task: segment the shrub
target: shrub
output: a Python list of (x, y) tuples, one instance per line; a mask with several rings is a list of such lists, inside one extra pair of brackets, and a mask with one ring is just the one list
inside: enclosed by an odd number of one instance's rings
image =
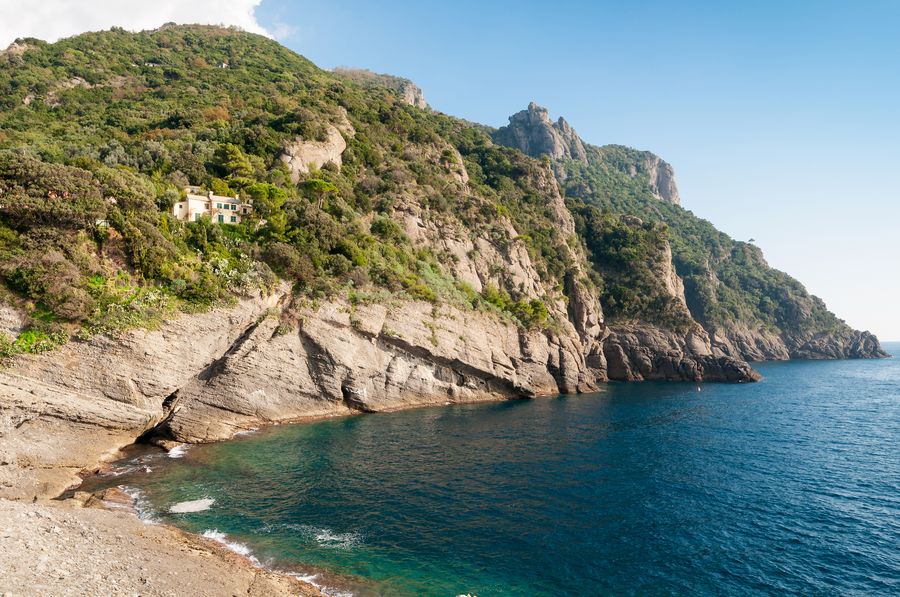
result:
[(400, 242), (405, 240), (405, 235), (397, 223), (385, 216), (378, 216), (372, 221), (371, 228), (372, 233), (384, 241), (391, 241)]

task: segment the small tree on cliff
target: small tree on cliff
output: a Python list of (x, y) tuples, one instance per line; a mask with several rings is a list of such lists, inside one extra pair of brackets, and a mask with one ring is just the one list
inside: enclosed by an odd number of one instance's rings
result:
[(314, 201), (319, 209), (323, 208), (325, 199), (329, 194), (337, 192), (338, 188), (332, 183), (318, 178), (314, 178), (306, 181), (303, 185), (303, 189), (306, 195), (313, 201)]

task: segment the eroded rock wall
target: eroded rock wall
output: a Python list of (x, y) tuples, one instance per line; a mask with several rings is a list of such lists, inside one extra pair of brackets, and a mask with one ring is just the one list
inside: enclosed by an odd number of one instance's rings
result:
[(164, 419), (167, 409), (167, 399), (214, 363), (269, 309), (277, 307), (286, 290), (271, 295), (246, 298), (233, 307), (172, 319), (155, 331), (135, 330), (115, 339), (97, 336), (88, 342), (71, 342), (58, 350), (40, 355), (24, 355), (0, 367), (0, 498), (20, 499), (56, 495), (76, 481), (79, 470), (93, 465), (122, 446), (130, 443)]

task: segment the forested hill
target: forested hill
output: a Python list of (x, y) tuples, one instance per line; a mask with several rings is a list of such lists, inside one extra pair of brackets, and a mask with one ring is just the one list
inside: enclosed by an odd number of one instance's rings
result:
[(817, 357), (822, 355), (845, 356), (845, 343), (858, 341), (854, 355), (880, 355), (880, 349), (872, 337), (858, 334), (827, 309), (822, 299), (809, 294), (800, 282), (767, 264), (760, 249), (753, 244), (734, 240), (681, 205), (672, 167), (654, 154), (618, 145), (595, 146), (583, 142), (563, 118), (552, 123), (546, 109), (534, 104), (510, 118), (510, 124), (493, 133), (495, 141), (516, 147), (535, 157), (549, 156), (595, 267), (604, 279), (601, 301), (608, 319), (646, 320), (665, 325), (684, 325), (684, 313), (672, 307), (668, 292), (654, 271), (654, 261), (671, 260), (684, 285), (684, 295), (691, 318), (704, 325), (720, 350), (752, 360)]
[[(793, 279), (768, 267), (757, 248), (733, 240), (674, 204), (665, 166), (629, 148), (583, 146), (567, 125), (555, 128), (570, 141), (569, 152), (553, 156), (557, 181), (543, 160), (493, 141), (488, 129), (432, 111), (402, 80), (358, 72), (328, 73), (270, 39), (233, 30), (198, 26), (171, 26), (136, 34), (119, 29), (82, 35), (51, 44), (33, 39), (20, 40), (0, 55), (0, 300), (25, 316), (0, 337), (0, 354), (44, 352), (67, 342), (157, 325), (180, 312), (198, 312), (290, 281), (297, 309), (340, 299), (353, 304), (426, 302), (489, 315), (531, 334), (577, 339), (600, 380), (607, 375), (601, 347), (615, 326), (647, 325), (677, 337), (697, 337), (715, 350), (701, 358), (880, 356), (877, 340), (849, 329)], [(253, 201), (253, 214), (238, 225), (179, 221), (170, 211), (189, 185)], [(654, 364), (644, 374), (629, 366), (624, 377), (652, 376)]]

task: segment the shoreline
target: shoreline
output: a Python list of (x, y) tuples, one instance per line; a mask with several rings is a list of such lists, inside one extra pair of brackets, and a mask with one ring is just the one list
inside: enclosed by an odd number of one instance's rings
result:
[[(182, 446), (186, 449), (202, 443), (161, 441), (144, 444), (135, 443), (138, 437), (117, 436), (114, 445), (93, 453), (75, 467), (68, 463), (46, 463), (42, 465), (29, 459), (1, 463), (13, 467), (14, 479), (24, 476), (35, 482), (39, 476), (64, 476), (72, 481), (64, 485), (43, 481), (38, 491), (13, 497), (0, 497), (0, 554), (18, 554), (16, 558), (0, 555), (0, 593), (9, 592), (15, 595), (60, 595), (72, 593), (71, 586), (76, 585), (91, 593), (138, 593), (142, 595), (175, 595), (188, 593), (195, 595), (245, 594), (254, 596), (295, 595), (317, 597), (328, 596), (313, 579), (318, 574), (340, 579), (340, 575), (317, 570), (312, 574), (267, 567), (250, 554), (239, 553), (225, 541), (182, 530), (172, 524), (142, 519), (132, 496), (107, 504), (97, 492), (86, 492), (82, 489), (91, 477), (112, 469), (116, 462), (129, 458), (128, 451), (147, 446), (168, 454)], [(374, 413), (360, 411), (295, 417), (278, 421), (256, 421), (252, 428), (236, 429), (231, 436), (206, 443), (230, 441), (285, 425), (299, 425), (334, 419), (423, 408), (554, 397), (558, 395), (505, 397), (485, 393), (483, 399), (475, 400), (413, 403)], [(114, 554), (135, 564), (104, 575), (97, 563), (109, 559)], [(17, 561), (36, 559), (51, 568), (60, 567), (64, 572), (56, 575), (45, 568), (17, 567)], [(154, 559), (153, 573), (149, 575), (139, 563), (149, 556)], [(49, 521), (53, 523), (36, 529), (22, 521)], [(171, 582), (188, 571), (198, 580)], [(325, 586), (340, 595), (348, 594), (344, 588)]]
[[(0, 496), (0, 593), (16, 595), (64, 595), (85, 592), (89, 594), (198, 595), (244, 594), (259, 597), (275, 595), (327, 596), (314, 580), (315, 575), (270, 568), (248, 553), (244, 555), (227, 541), (183, 530), (169, 523), (141, 518), (134, 496), (117, 489), (118, 496), (103, 496), (104, 491), (86, 492), (82, 490), (89, 477), (111, 470), (117, 461), (129, 458), (129, 450), (142, 447), (132, 438), (129, 443), (105, 450), (89, 464), (73, 472), (71, 466), (34, 467), (32, 462), (2, 462), (6, 466), (15, 466), (19, 475), (71, 471), (78, 480), (59, 492), (49, 483), (44, 483), (41, 492), (30, 498), (12, 499)], [(301, 424), (362, 413), (342, 415), (311, 416), (270, 424), (261, 421), (256, 429), (238, 430), (228, 441), (281, 424)], [(148, 444), (168, 457), (170, 450), (163, 446)], [(186, 448), (198, 444), (178, 443)], [(130, 565), (115, 567), (124, 561)]]
[[(59, 492), (59, 483), (43, 481), (37, 493), (11, 492), (17, 498), (0, 497), (0, 571), (0, 594), (8, 591), (16, 595), (53, 595), (72, 594), (72, 586), (84, 587), (88, 593), (138, 593), (142, 595), (174, 595), (186, 593), (182, 582), (174, 582), (170, 576), (190, 574), (196, 577), (186, 592), (197, 595), (217, 595), (230, 590), (236, 594), (261, 595), (321, 595), (325, 594), (302, 575), (260, 564), (210, 537), (186, 531), (167, 523), (146, 524), (133, 507), (100, 509), (87, 504), (93, 493), (79, 491), (90, 477), (129, 457), (127, 451), (146, 444), (135, 444), (136, 435), (105, 435), (102, 428), (91, 427), (95, 439), (92, 451), (67, 453), (66, 438), (86, 437), (85, 426), (77, 421), (52, 418), (30, 420), (31, 436), (54, 440), (43, 445), (49, 455), (65, 454), (70, 461), (40, 460), (41, 452), (24, 452), (21, 441), (0, 446), (0, 477), (0, 486), (11, 487), (10, 482), (25, 478), (44, 480), (48, 474), (76, 480)], [(372, 413), (350, 412), (298, 417), (280, 421), (255, 421), (254, 428), (236, 429), (231, 437), (210, 442), (234, 441), (284, 425), (299, 425)], [(507, 398), (488, 395), (482, 400), (409, 403), (390, 412), (420, 408), (558, 397), (551, 396)], [(109, 574), (105, 562), (131, 561), (133, 567), (112, 568)], [(163, 456), (176, 445), (173, 441), (168, 447), (146, 443)], [(144, 560), (154, 560), (152, 574), (144, 575)], [(61, 563), (59, 575), (52, 571)], [(200, 443), (186, 443), (178, 445), (193, 446)], [(72, 462), (81, 462), (76, 470)]]
[(285, 595), (320, 597), (324, 594), (312, 585), (290, 575), (255, 566), (248, 559), (217, 543), (164, 524), (147, 524), (131, 509), (90, 507), (69, 499), (56, 505), (0, 499), (0, 591), (16, 595), (125, 594), (139, 594), (144, 596), (245, 594), (250, 596)]

